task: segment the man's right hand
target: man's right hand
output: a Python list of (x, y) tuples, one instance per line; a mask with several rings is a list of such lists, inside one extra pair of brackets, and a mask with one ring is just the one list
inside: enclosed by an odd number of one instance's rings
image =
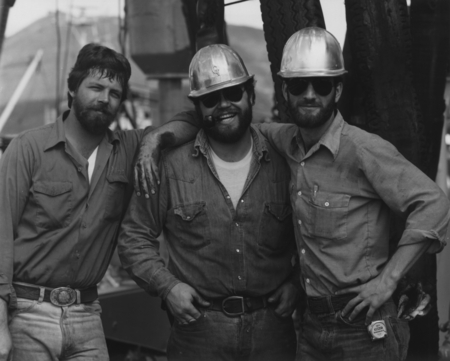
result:
[(170, 311), (179, 324), (186, 324), (194, 321), (200, 317), (201, 315), (200, 311), (194, 306), (194, 301), (201, 306), (208, 307), (210, 304), (201, 297), (194, 288), (185, 283), (179, 283), (171, 289), (165, 300), (168, 306)]

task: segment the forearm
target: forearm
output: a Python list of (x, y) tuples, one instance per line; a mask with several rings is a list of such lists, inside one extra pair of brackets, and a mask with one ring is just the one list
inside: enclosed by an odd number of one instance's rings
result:
[(431, 245), (433, 241), (428, 239), (422, 242), (404, 245), (397, 248), (397, 251), (395, 252), (382, 271), (379, 276), (382, 281), (394, 288), (395, 288), (402, 277), (404, 277), (417, 261), (427, 250)]
[(161, 149), (169, 147), (178, 146), (183, 144), (190, 140), (194, 139), (200, 128), (200, 123), (195, 113), (191, 111), (189, 112), (183, 112), (176, 115), (168, 122), (150, 132), (146, 133), (141, 144), (144, 146), (147, 144), (158, 144)]
[[(139, 286), (140, 286), (150, 294), (164, 298), (169, 291), (177, 282), (176, 278), (169, 272), (159, 251), (159, 242), (158, 237), (160, 236), (163, 222), (159, 217), (160, 213), (158, 199), (150, 200), (133, 196), (126, 214), (121, 226), (121, 230), (118, 241), (118, 253), (123, 266)], [(163, 191), (160, 197), (164, 197), (164, 186)]]
[(16, 139), (10, 145), (0, 161), (0, 203), (2, 207), (0, 214), (0, 298), (3, 302), (10, 303), (13, 277), (14, 251), (14, 240), (17, 234), (18, 227), (28, 199), (28, 195), (29, 191), (32, 186), (30, 165), (33, 161), (30, 155), (29, 148), (25, 146)]

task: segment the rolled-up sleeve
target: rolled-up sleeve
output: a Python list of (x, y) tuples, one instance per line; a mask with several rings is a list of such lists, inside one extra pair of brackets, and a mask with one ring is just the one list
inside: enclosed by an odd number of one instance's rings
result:
[(376, 138), (369, 143), (360, 148), (360, 160), (365, 174), (374, 189), (391, 210), (406, 220), (405, 229), (399, 242), (398, 247), (425, 241), (433, 240), (432, 244), (428, 249), (428, 253), (433, 253), (441, 251), (448, 241), (448, 230), (450, 217), (449, 208), (449, 202), (446, 196), (436, 183), (401, 155), (394, 146), (384, 140)]
[(20, 136), (13, 140), (0, 160), (0, 203), (2, 207), (0, 214), (0, 297), (9, 304), (14, 304), (15, 300), (15, 294), (12, 287), (14, 255), (14, 241), (18, 225), (27, 201), (32, 177), (33, 153), (32, 148), (25, 136)]
[(180, 282), (177, 278), (170, 273), (159, 251), (159, 242), (158, 238), (162, 231), (166, 216), (166, 209), (167, 203), (166, 198), (167, 192), (165, 171), (161, 171), (161, 184), (158, 193), (147, 198), (143, 197), (137, 197), (134, 193), (132, 197), (124, 219), (122, 223), (121, 230), (118, 241), (118, 253), (121, 261), (124, 268), (138, 285), (151, 295), (160, 297), (164, 299), (172, 288)]

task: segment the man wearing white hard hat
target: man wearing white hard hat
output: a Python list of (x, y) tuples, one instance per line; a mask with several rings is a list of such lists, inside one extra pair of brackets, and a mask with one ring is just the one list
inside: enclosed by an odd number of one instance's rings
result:
[[(202, 122), (202, 127), (195, 140), (163, 154), (161, 161), (160, 187), (157, 194), (149, 199), (133, 196), (123, 223), (118, 245), (119, 253), (123, 265), (137, 283), (151, 294), (162, 297), (174, 319), (168, 346), (168, 360), (294, 360), (296, 351), (296, 336), (291, 315), (296, 305), (300, 288), (298, 270), (291, 262), (296, 252), (289, 193), (289, 169), (285, 161), (251, 124), (254, 99), (254, 81), (237, 53), (226, 45), (211, 45), (199, 50), (192, 60), (189, 71), (191, 90), (189, 95)], [(157, 238), (163, 231), (170, 258), (167, 265), (159, 254)]]
[[(342, 93), (345, 70), (341, 49), (333, 35), (321, 28), (312, 27), (303, 29), (293, 34), (284, 47), (280, 75), (283, 79), (282, 91), (288, 104), (292, 124), (263, 124), (258, 127), (276, 149), (285, 157), (291, 170), (290, 193), (301, 272), (301, 282), (307, 297), (307, 308), (302, 320), (297, 358), (303, 360), (403, 360), (406, 356), (409, 338), (408, 322), (397, 317), (397, 309), (391, 297), (401, 279), (423, 253), (439, 252), (447, 242), (446, 234), (449, 222), (449, 202), (437, 185), (401, 155), (394, 146), (381, 138), (346, 123), (337, 109), (337, 103)], [(406, 227), (394, 254), (389, 258), (390, 211), (406, 219)], [(191, 127), (185, 123), (177, 136), (187, 137)]]
[[(339, 43), (329, 32), (320, 28), (306, 28), (291, 35), (284, 48), (279, 76), (283, 78), (282, 92), (288, 104), (292, 125), (262, 126), (262, 132), (286, 158), (293, 174), (290, 192), (293, 209), (297, 244), (299, 250), (302, 284), (307, 296), (307, 309), (303, 317), (299, 345), (299, 360), (402, 360), (406, 357), (409, 335), (408, 322), (397, 317), (397, 309), (391, 297), (399, 281), (424, 252), (439, 252), (445, 244), (449, 218), (449, 204), (445, 196), (435, 183), (402, 156), (393, 145), (377, 136), (346, 123), (336, 107), (343, 90), (342, 76), (346, 73)], [(393, 255), (389, 259), (390, 210), (406, 219), (406, 228)]]

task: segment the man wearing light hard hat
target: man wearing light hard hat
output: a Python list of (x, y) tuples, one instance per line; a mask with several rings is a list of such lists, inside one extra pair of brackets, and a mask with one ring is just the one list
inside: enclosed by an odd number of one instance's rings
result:
[[(199, 50), (192, 60), (189, 71), (191, 90), (189, 96), (203, 125), (195, 140), (164, 154), (161, 159), (160, 185), (158, 194), (150, 199), (133, 197), (123, 223), (118, 245), (119, 254), (123, 265), (140, 286), (153, 295), (161, 296), (174, 320), (168, 345), (168, 360), (252, 360), (283, 361), (294, 360), (296, 351), (296, 336), (291, 315), (296, 305), (300, 287), (298, 269), (291, 264), (296, 251), (289, 194), (289, 169), (286, 163), (252, 125), (252, 108), (255, 96), (253, 75), (249, 75), (239, 55), (226, 45), (211, 45)], [(157, 238), (164, 231), (170, 262), (165, 263), (159, 253)]]
[[(401, 155), (393, 145), (377, 136), (346, 123), (337, 109), (337, 103), (342, 93), (345, 70), (340, 46), (335, 37), (324, 29), (313, 27), (303, 29), (292, 35), (285, 45), (279, 75), (283, 80), (282, 90), (288, 105), (292, 124), (263, 124), (258, 127), (271, 144), (285, 157), (291, 170), (290, 193), (301, 272), (301, 282), (307, 297), (307, 308), (303, 316), (297, 355), (300, 360), (403, 360), (406, 356), (409, 339), (409, 329), (407, 321), (398, 318), (396, 307), (391, 297), (399, 281), (422, 254), (439, 252), (446, 243), (446, 233), (449, 222), (449, 204), (446, 197), (436, 184)], [(389, 246), (390, 210), (406, 220), (406, 227), (394, 254), (389, 258)], [(177, 138), (190, 138), (194, 122), (186, 123), (188, 117), (179, 117), (185, 122), (177, 122)]]
[[(389, 142), (346, 123), (337, 109), (337, 103), (342, 93), (344, 68), (342, 53), (337, 40), (326, 30), (319, 28), (305, 28), (292, 35), (285, 45), (279, 75), (283, 79), (282, 92), (288, 104), (291, 120), (295, 125), (263, 125), (260, 130), (287, 159), (292, 175), (290, 192), (293, 209), (297, 245), (299, 252), (302, 284), (307, 296), (307, 308), (304, 314), (299, 341), (298, 358), (302, 360), (402, 360), (406, 357), (409, 335), (408, 322), (397, 317), (397, 309), (391, 297), (399, 281), (422, 254), (438, 252), (443, 248), (449, 221), (447, 199), (435, 183), (402, 156)], [(389, 240), (390, 210), (406, 219), (406, 228), (393, 255), (389, 258)]]

